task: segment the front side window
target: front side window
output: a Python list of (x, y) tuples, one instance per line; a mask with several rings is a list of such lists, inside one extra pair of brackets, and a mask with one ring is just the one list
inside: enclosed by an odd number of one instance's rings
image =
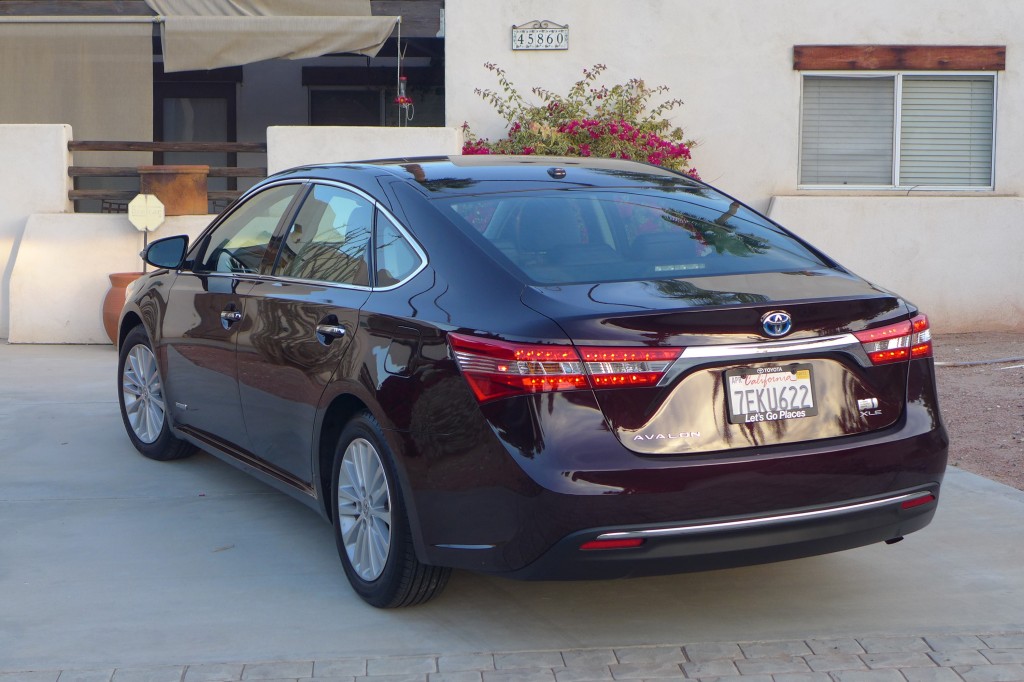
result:
[(275, 230), (302, 185), (288, 184), (271, 187), (251, 197), (235, 210), (204, 239), (197, 253), (194, 270), (198, 272), (209, 272), (239, 274), (254, 274), (259, 272), (261, 264)]
[(995, 77), (991, 74), (876, 73), (803, 75), (800, 165), (800, 184), (807, 186), (930, 187), (992, 188)]
[(316, 185), (308, 195), (286, 235), (274, 274), (298, 279), (364, 286), (369, 286), (369, 245), (372, 233), (374, 206), (370, 201), (357, 194), (335, 186)]

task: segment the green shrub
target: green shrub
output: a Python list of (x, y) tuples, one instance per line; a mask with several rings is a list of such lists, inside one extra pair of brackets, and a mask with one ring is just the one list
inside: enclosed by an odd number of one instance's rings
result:
[(540, 101), (536, 104), (527, 102), (508, 78), (505, 71), (492, 62), (484, 66), (497, 75), (500, 91), (475, 88), (475, 92), (491, 105), (508, 124), (508, 137), (494, 141), (474, 136), (467, 122), (462, 126), (465, 134), (464, 154), (530, 154), (631, 159), (686, 172), (693, 177), (700, 177), (695, 169), (688, 168), (694, 142), (684, 139), (683, 130), (670, 124), (665, 115), (683, 104), (681, 99), (670, 99), (649, 109), (651, 99), (668, 91), (667, 85), (649, 88), (642, 79), (635, 79), (609, 87), (599, 84), (599, 76), (607, 69), (601, 63), (583, 71), (583, 77), (574, 84), (565, 97), (537, 86), (531, 91)]

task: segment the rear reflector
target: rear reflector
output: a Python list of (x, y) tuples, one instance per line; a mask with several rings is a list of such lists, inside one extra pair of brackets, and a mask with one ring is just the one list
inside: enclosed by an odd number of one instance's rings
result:
[(657, 384), (669, 366), (682, 352), (681, 348), (614, 347), (577, 347), (560, 344), (518, 344), (451, 333), (448, 337), (457, 362), (478, 400), (482, 402), (516, 394), (623, 387), (649, 386)]
[(931, 334), (927, 316), (919, 315), (910, 320), (878, 328), (860, 331), (855, 334), (873, 364), (878, 365), (932, 356)]
[(590, 551), (591, 550), (599, 550), (622, 549), (639, 547), (644, 544), (644, 538), (630, 538), (626, 539), (593, 540), (585, 543), (580, 546), (580, 550)]
[(935, 501), (936, 497), (931, 494), (924, 494), (924, 495), (905, 501), (901, 504), (901, 508), (905, 510), (920, 506)]

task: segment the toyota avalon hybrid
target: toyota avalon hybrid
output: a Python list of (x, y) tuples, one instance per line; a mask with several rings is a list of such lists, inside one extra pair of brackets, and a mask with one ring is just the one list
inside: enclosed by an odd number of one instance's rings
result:
[(937, 406), (929, 319), (909, 301), (857, 276), (779, 225), (705, 183), (658, 167), (613, 160), (473, 156), (308, 166), (273, 175), (250, 190), (193, 242), (182, 235), (154, 241), (143, 255), (156, 269), (131, 287), (120, 322), (118, 383), (122, 416), (131, 442), (144, 456), (167, 461), (203, 449), (307, 503), (332, 523), (341, 562), (352, 587), (366, 602), (382, 608), (418, 604), (440, 593), (454, 568), (532, 579), (612, 578), (711, 569), (789, 559), (900, 539), (930, 523), (936, 508), (949, 443)]

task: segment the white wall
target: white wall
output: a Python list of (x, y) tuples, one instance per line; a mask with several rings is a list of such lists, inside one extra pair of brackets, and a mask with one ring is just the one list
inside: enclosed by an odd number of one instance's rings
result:
[[(527, 99), (536, 85), (564, 94), (585, 68), (601, 62), (609, 67), (602, 82), (613, 85), (638, 76), (651, 85), (669, 85), (668, 97), (686, 100), (672, 120), (698, 142), (692, 162), (705, 180), (765, 212), (775, 196), (772, 217), (795, 229), (853, 270), (920, 303), (943, 330), (1024, 328), (1024, 257), (1022, 204), (1014, 198), (1024, 192), (1024, 50), (1024, 3), (1017, 0), (902, 0), (864, 0), (847, 4), (814, 0), (642, 0), (561, 0), (513, 0), (501, 3), (472, 0), (446, 0), (446, 121), (452, 127), (468, 121), (477, 135), (494, 138), (505, 135), (504, 121), (473, 90), (499, 87), (483, 62), (497, 62)], [(885, 192), (798, 190), (800, 74), (793, 69), (793, 46), (805, 44), (1006, 45), (1007, 66), (998, 76), (995, 192)], [(542, 18), (570, 26), (570, 48), (566, 51), (511, 51), (510, 26)]]
[(416, 127), (401, 128), (369, 127), (336, 127), (326, 126), (306, 127), (273, 126), (267, 129), (268, 157), (268, 174), (305, 164), (438, 155), (459, 154), (462, 148), (462, 130), (456, 127), (444, 128)]
[(68, 194), (70, 179), (67, 174), (70, 157), (67, 144), (71, 137), (71, 127), (64, 125), (0, 125), (0, 339), (8, 337), (10, 326), (10, 290), (12, 273), (20, 247), (27, 215), (38, 212), (63, 212), (71, 209)]
[(790, 196), (775, 198), (768, 215), (783, 224), (857, 274), (905, 297), (928, 315), (936, 333), (1024, 329), (1024, 198), (916, 197), (828, 197)]
[[(9, 343), (110, 343), (103, 329), (101, 316), (103, 299), (110, 286), (109, 273), (141, 271), (142, 262), (138, 255), (143, 247), (143, 235), (130, 224), (126, 214), (34, 214), (28, 218), (18, 255), (11, 277), (10, 296), (11, 306)], [(182, 233), (194, 237), (212, 220), (213, 216), (170, 216), (158, 230), (150, 234), (150, 240)]]
[[(999, 74), (996, 191), (1015, 194), (1024, 190), (1024, 156), (1015, 151), (1024, 148), (1024, 79), (1024, 3), (1017, 0), (901, 0), (861, 0), (853, 4), (814, 0), (642, 0), (561, 0), (514, 0), (500, 3), (475, 0), (446, 0), (446, 123), (455, 127), (467, 120), (479, 136), (504, 136), (504, 121), (475, 93), (474, 88), (498, 88), (496, 79), (483, 62), (494, 62), (505, 69), (522, 94), (529, 96), (531, 87), (542, 86), (563, 94), (582, 74), (582, 69), (600, 63), (607, 65), (605, 83), (620, 83), (637, 76), (651, 85), (669, 85), (669, 96), (686, 101), (673, 120), (698, 142), (693, 164), (707, 181), (765, 211), (771, 196), (796, 192), (801, 75), (792, 69), (794, 44), (892, 44), (1007, 45), (1007, 69)], [(570, 26), (570, 48), (566, 51), (511, 51), (510, 27), (535, 19), (546, 19)]]

